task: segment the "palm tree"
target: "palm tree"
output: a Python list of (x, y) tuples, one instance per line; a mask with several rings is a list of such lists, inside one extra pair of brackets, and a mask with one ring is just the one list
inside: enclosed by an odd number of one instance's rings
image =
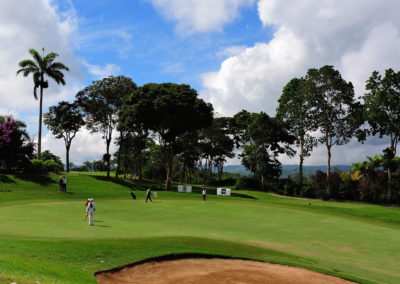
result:
[(58, 55), (57, 53), (51, 52), (44, 56), (44, 48), (42, 48), (43, 56), (42, 56), (34, 49), (29, 49), (29, 52), (32, 56), (34, 60), (29, 59), (25, 59), (20, 62), (18, 66), (22, 68), (17, 71), (17, 75), (22, 72), (23, 76), (26, 77), (32, 73), (33, 77), (34, 85), (33, 93), (36, 100), (38, 99), (37, 94), (37, 90), (40, 86), (40, 106), (39, 117), (38, 152), (38, 159), (41, 159), (41, 141), (42, 112), (43, 89), (48, 88), (48, 82), (45, 78), (45, 75), (55, 80), (59, 84), (65, 85), (64, 74), (60, 71), (63, 70), (70, 71), (63, 63), (57, 62), (53, 62)]

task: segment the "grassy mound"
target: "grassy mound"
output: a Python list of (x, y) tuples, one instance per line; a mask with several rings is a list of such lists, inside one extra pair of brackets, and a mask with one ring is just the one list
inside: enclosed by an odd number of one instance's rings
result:
[[(157, 189), (163, 186), (149, 181), (137, 182), (109, 179), (104, 176), (68, 175), (67, 193), (58, 192), (57, 176), (0, 176), (0, 283), (9, 283), (13, 281), (20, 283), (95, 283), (94, 272), (157, 256), (178, 253), (191, 253), (214, 254), (253, 259), (297, 266), (364, 283), (399, 283), (400, 251), (400, 209), (363, 204), (314, 201), (287, 198), (265, 193), (245, 191), (234, 191), (234, 197), (220, 197), (209, 194), (207, 203), (201, 202), (201, 195), (159, 191), (154, 203), (145, 203), (145, 189), (151, 185)], [(97, 209), (95, 217), (95, 226), (91, 227), (84, 220), (84, 203), (89, 196), (95, 198)], [(133, 200), (128, 194), (132, 188), (139, 199)]]

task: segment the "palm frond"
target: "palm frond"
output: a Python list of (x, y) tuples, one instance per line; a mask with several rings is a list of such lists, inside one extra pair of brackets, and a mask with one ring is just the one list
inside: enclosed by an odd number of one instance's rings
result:
[(43, 59), (43, 61), (47, 62), (48, 63), (52, 62), (57, 56), (59, 56), (58, 54), (54, 52), (50, 52), (50, 53), (46, 55)]
[(29, 49), (29, 52), (32, 56), (36, 62), (39, 67), (41, 68), (43, 66), (43, 62), (42, 58), (38, 52), (34, 49)]
[(47, 73), (48, 76), (53, 79), (58, 83), (56, 84), (60, 84), (65, 85), (64, 76), (65, 75), (61, 72), (57, 70), (49, 70)]
[(49, 69), (56, 70), (64, 70), (69, 71), (69, 68), (62, 63), (60, 62), (56, 62), (52, 63), (49, 67)]

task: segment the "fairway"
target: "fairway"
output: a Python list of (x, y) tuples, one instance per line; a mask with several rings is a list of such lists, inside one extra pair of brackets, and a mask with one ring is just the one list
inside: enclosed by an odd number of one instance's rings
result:
[[(362, 204), (313, 201), (281, 197), (266, 193), (246, 191), (234, 191), (235, 197), (220, 197), (209, 195), (206, 203), (201, 202), (201, 195), (159, 191), (153, 203), (145, 203), (145, 192), (141, 190), (134, 191), (138, 198), (134, 200), (129, 197), (129, 188), (145, 188), (145, 184), (135, 185), (131, 181), (117, 182), (96, 177), (70, 175), (68, 179), (68, 193), (57, 192), (56, 175), (40, 181), (3, 176), (0, 183), (0, 283), (36, 283), (97, 283), (93, 275), (95, 271), (107, 269), (144, 259), (174, 253), (206, 253), (254, 259), (301, 267), (364, 283), (400, 283), (400, 209)], [(84, 201), (91, 196), (96, 202), (95, 226), (91, 227), (84, 220)]]

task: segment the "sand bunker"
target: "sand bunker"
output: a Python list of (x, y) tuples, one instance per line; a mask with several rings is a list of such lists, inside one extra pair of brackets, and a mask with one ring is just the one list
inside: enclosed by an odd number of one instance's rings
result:
[(280, 265), (261, 262), (245, 260), (212, 258), (211, 259), (201, 258), (192, 258), (190, 259), (169, 260), (161, 261), (152, 261), (123, 268), (117, 271), (105, 272), (96, 273), (96, 279), (101, 284), (122, 283), (150, 283), (165, 284), (169, 283), (194, 284), (214, 284), (235, 283), (248, 284), (264, 283), (303, 283), (308, 284), (319, 283), (355, 283), (349, 281), (304, 269)]

